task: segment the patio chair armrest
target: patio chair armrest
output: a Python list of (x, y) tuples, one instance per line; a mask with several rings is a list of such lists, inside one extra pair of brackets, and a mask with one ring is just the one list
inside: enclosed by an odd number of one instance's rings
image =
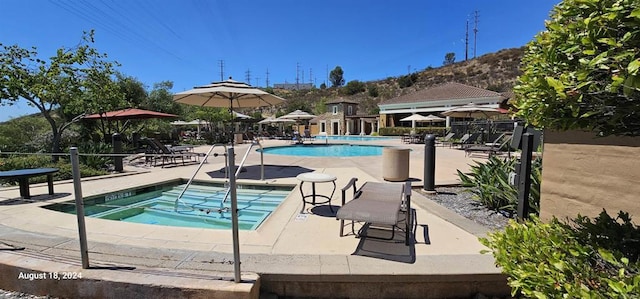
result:
[(355, 196), (357, 187), (356, 186), (357, 178), (351, 178), (349, 182), (341, 189), (342, 197), (342, 204), (343, 206), (346, 202), (346, 192), (351, 186), (353, 189), (354, 198)]

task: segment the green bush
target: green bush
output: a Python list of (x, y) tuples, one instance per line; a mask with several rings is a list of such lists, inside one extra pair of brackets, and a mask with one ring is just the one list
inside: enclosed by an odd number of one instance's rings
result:
[(366, 90), (366, 86), (363, 82), (356, 80), (352, 80), (345, 85), (342, 90), (344, 94), (349, 95), (354, 95), (365, 91)]
[[(109, 164), (113, 163), (113, 158), (108, 156), (103, 156), (91, 155), (94, 154), (108, 154), (112, 153), (112, 146), (108, 144), (103, 143), (99, 143), (87, 142), (88, 143), (83, 143), (78, 146), (79, 158), (80, 165), (99, 170), (100, 169), (108, 169)], [(87, 154), (89, 155), (82, 155)]]
[(510, 225), (503, 231), (493, 232), (486, 238), (481, 238), (480, 242), (489, 248), (496, 260), (496, 263), (508, 277), (508, 283), (512, 288), (512, 294), (528, 298), (640, 298), (640, 264), (628, 249), (633, 248), (636, 255), (640, 244), (640, 229), (632, 223), (627, 214), (621, 212), (617, 218), (612, 218), (604, 211), (592, 222), (584, 217), (579, 217), (570, 224), (562, 223), (555, 218), (549, 223), (543, 223), (536, 217), (522, 223), (511, 220)]
[[(515, 171), (516, 159), (504, 159), (496, 156), (492, 156), (485, 162), (481, 162), (477, 161), (476, 164), (471, 166), (470, 173), (466, 174), (457, 169), (458, 175), (464, 187), (468, 188), (465, 190), (474, 194), (473, 198), (477, 200), (486, 207), (494, 210), (508, 213), (511, 218), (517, 211), (518, 199), (518, 187), (509, 184), (509, 174)], [(540, 158), (536, 158), (532, 163), (531, 180), (531, 185), (529, 199), (529, 209), (531, 213), (539, 214), (541, 172), (542, 162)]]

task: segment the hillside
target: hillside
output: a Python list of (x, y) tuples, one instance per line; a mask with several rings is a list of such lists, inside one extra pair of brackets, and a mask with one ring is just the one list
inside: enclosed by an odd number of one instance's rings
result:
[[(511, 91), (520, 73), (519, 64), (524, 52), (524, 47), (501, 50), (495, 53), (490, 53), (473, 59), (435, 68), (430, 67), (410, 75), (395, 77), (390, 77), (383, 80), (364, 82), (368, 90), (352, 95), (345, 95), (345, 87), (297, 91), (275, 90), (275, 93), (288, 99), (292, 105), (314, 108), (321, 99), (333, 99), (337, 97), (341, 97), (359, 102), (363, 113), (372, 113), (376, 111), (378, 103), (385, 100), (443, 83), (450, 82), (456, 82), (499, 92), (506, 92)], [(377, 90), (377, 96), (372, 96), (372, 89)], [(348, 70), (344, 69), (346, 75)]]

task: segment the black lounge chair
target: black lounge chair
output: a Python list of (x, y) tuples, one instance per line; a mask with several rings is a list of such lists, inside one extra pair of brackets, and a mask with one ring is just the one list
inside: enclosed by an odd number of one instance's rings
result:
[[(405, 245), (410, 245), (412, 223), (410, 199), (411, 195), (411, 183), (407, 182), (403, 184), (393, 183), (366, 182), (358, 189), (356, 185), (357, 178), (352, 178), (346, 186), (342, 188), (342, 205), (337, 212), (336, 217), (340, 222), (340, 237), (344, 236), (344, 220), (351, 220), (351, 225), (352, 233), (357, 236), (362, 236), (362, 231), (356, 234), (354, 226), (355, 222), (379, 226), (391, 226), (391, 240), (395, 235), (395, 227), (405, 231)], [(353, 197), (351, 201), (346, 202), (346, 192), (349, 188), (353, 188)], [(404, 230), (399, 224), (404, 221), (405, 223)]]
[(465, 152), (465, 156), (469, 156), (473, 153), (482, 152), (480, 153), (485, 153), (490, 156), (497, 154), (505, 149), (509, 150), (509, 144), (511, 140), (511, 136), (507, 136), (503, 133), (491, 143), (487, 143), (484, 145), (477, 145), (469, 146), (464, 148)]

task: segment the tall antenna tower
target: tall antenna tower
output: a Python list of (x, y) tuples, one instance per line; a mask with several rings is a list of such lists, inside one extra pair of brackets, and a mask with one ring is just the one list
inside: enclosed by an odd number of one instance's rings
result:
[(313, 75), (312, 68), (310, 68), (309, 73), (309, 83), (313, 83)]
[(477, 9), (474, 14), (474, 47), (473, 52), (474, 58), (476, 58), (477, 42), (478, 23), (479, 21), (479, 12)]
[(266, 74), (266, 87), (269, 87), (269, 71), (267, 67)]
[(220, 81), (224, 81), (224, 60), (218, 60), (218, 64), (220, 68)]

